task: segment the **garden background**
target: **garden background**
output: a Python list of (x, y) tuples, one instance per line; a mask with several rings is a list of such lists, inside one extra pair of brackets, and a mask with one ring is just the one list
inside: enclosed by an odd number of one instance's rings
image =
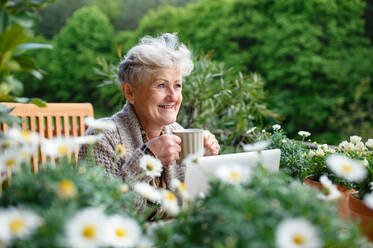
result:
[(373, 1), (347, 0), (310, 0), (306, 1), (288, 0), (275, 1), (269, 0), (151, 0), (61, 0), (38, 10), (40, 21), (34, 22), (29, 41), (54, 45), (52, 49), (35, 49), (25, 54), (35, 60), (36, 66), (42, 70), (43, 79), (36, 78), (22, 72), (16, 73), (13, 82), (0, 82), (9, 95), (41, 98), (49, 102), (92, 102), (96, 117), (108, 116), (121, 109), (124, 99), (115, 80), (115, 71), (121, 57), (144, 35), (157, 35), (163, 32), (177, 32), (181, 40), (191, 48), (196, 59), (196, 69), (184, 84), (184, 99), (179, 121), (185, 126), (202, 127), (214, 131), (223, 143), (236, 146), (245, 139), (245, 131), (254, 126), (262, 128), (279, 122), (290, 137), (296, 137), (298, 130), (308, 130), (319, 143), (336, 144), (347, 136), (358, 135), (366, 139), (373, 136), (373, 100), (372, 96), (373, 54), (372, 40), (373, 36)]

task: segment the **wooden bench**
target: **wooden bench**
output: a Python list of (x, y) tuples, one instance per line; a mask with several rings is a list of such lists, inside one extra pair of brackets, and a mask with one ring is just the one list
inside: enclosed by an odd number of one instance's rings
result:
[[(39, 107), (33, 104), (10, 103), (0, 102), (2, 104), (10, 108), (15, 107), (11, 114), (20, 117), (23, 121), (21, 125), (22, 128), (39, 133), (41, 138), (50, 138), (63, 136), (67, 137), (72, 136), (76, 137), (84, 135), (87, 127), (84, 123), (84, 118), (89, 117), (93, 117), (93, 106), (89, 103), (48, 103), (46, 107)], [(33, 155), (32, 160), (34, 173), (38, 171), (38, 165), (46, 163), (46, 157), (39, 146), (38, 152)], [(4, 132), (8, 131), (8, 126), (4, 123), (0, 123), (0, 130)], [(77, 150), (73, 153), (75, 158), (77, 161)]]

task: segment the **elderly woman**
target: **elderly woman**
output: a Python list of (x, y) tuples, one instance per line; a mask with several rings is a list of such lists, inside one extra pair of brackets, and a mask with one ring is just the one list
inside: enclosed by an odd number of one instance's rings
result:
[[(184, 45), (179, 43), (175, 34), (164, 34), (157, 38), (147, 37), (142, 38), (139, 44), (130, 49), (119, 66), (118, 77), (120, 81), (122, 90), (127, 101), (123, 109), (111, 117), (101, 120), (114, 122), (116, 128), (104, 131), (104, 136), (95, 146), (93, 150), (97, 163), (104, 166), (107, 172), (113, 172), (116, 176), (134, 178), (143, 173), (143, 169), (139, 166), (139, 162), (144, 155), (148, 154), (160, 160), (163, 166), (162, 174), (154, 180), (147, 176), (143, 177), (139, 180), (150, 183), (156, 187), (168, 188), (173, 177), (183, 181), (185, 170), (184, 165), (176, 165), (175, 160), (179, 158), (180, 146), (181, 141), (179, 137), (171, 134), (171, 130), (182, 129), (176, 120), (182, 100), (182, 77), (189, 75), (193, 68), (193, 64), (190, 51)], [(204, 141), (205, 155), (217, 155), (220, 148), (215, 136), (206, 131)], [(86, 156), (89, 148), (84, 144), (80, 149), (79, 158)], [(124, 147), (125, 152), (124, 156), (118, 156), (117, 147)], [(94, 130), (88, 129), (87, 134), (95, 134)]]

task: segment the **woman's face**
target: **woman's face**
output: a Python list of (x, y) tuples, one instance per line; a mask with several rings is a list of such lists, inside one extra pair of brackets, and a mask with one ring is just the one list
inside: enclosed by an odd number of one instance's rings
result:
[(150, 78), (150, 80), (134, 90), (134, 99), (133, 103), (135, 110), (143, 125), (157, 127), (162, 127), (176, 121), (177, 116), (182, 100), (182, 78), (178, 69), (174, 68), (170, 68), (166, 69), (163, 69), (153, 74)]

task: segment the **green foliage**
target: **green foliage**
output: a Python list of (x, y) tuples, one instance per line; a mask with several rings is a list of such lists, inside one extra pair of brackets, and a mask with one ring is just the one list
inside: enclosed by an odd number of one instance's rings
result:
[(178, 121), (183, 127), (203, 128), (212, 131), (224, 145), (239, 149), (240, 143), (245, 137), (247, 127), (255, 125), (262, 125), (265, 118), (276, 118), (275, 114), (267, 108), (266, 103), (267, 96), (264, 90), (264, 83), (261, 77), (257, 74), (245, 75), (230, 68), (221, 63), (212, 62), (208, 57), (200, 57), (195, 63), (195, 68), (191, 74), (184, 79), (183, 88), (183, 102), (178, 117)]
[[(120, 189), (122, 183), (121, 179), (116, 179), (111, 176), (106, 176), (102, 168), (98, 167), (90, 167), (81, 161), (76, 168), (74, 164), (61, 161), (56, 168), (52, 168), (51, 165), (41, 168), (37, 174), (31, 173), (29, 168), (25, 166), (22, 172), (15, 173), (11, 179), (11, 186), (4, 185), (0, 202), (0, 207), (7, 208), (13, 206), (26, 208), (34, 211), (44, 219), (44, 224), (30, 239), (22, 240), (16, 240), (15, 247), (64, 247), (66, 244), (64, 238), (64, 227), (66, 222), (79, 210), (86, 207), (103, 207), (107, 214), (118, 214), (132, 217), (139, 220), (140, 222), (144, 222), (143, 215), (136, 215), (134, 197), (134, 192), (123, 193)], [(74, 196), (67, 198), (62, 198), (59, 193), (61, 191), (60, 184), (62, 181), (73, 183), (76, 193)]]
[(49, 75), (45, 81), (48, 82), (49, 98), (53, 98), (55, 101), (70, 102), (93, 101), (93, 104), (98, 103), (94, 100), (97, 96), (97, 77), (93, 72), (93, 68), (96, 64), (96, 57), (102, 57), (108, 59), (112, 57), (114, 52), (113, 50), (114, 46), (113, 41), (114, 33), (113, 28), (105, 15), (96, 7), (93, 6), (80, 9), (67, 21), (67, 24), (55, 38), (54, 43), (55, 48), (52, 53), (50, 67), (47, 71)]
[(241, 70), (259, 72), (267, 81), (267, 88), (271, 96), (270, 101), (272, 107), (279, 113), (286, 116), (285, 123), (290, 134), (294, 136), (299, 126), (303, 127), (315, 134), (326, 133), (320, 139), (328, 139), (329, 144), (337, 140), (324, 130), (330, 130), (341, 133), (344, 129), (336, 129), (326, 121), (333, 112), (333, 107), (342, 96), (347, 103), (353, 99), (352, 93), (362, 78), (369, 78), (371, 74), (373, 50), (368, 39), (363, 36), (364, 23), (362, 18), (364, 2), (346, 0), (336, 3), (332, 0), (321, 1), (317, 0), (304, 1), (242, 0), (207, 0), (188, 5), (184, 8), (164, 7), (155, 12), (148, 13), (141, 22), (137, 31), (138, 37), (147, 34), (156, 34), (164, 31), (171, 32), (178, 31), (183, 41), (189, 42), (195, 50), (214, 51), (214, 57)]
[(66, 24), (66, 20), (78, 9), (88, 4), (88, 0), (60, 0), (53, 4), (48, 5), (48, 6), (40, 11), (41, 21), (37, 27), (37, 33), (44, 36), (46, 38), (50, 39), (59, 32), (62, 27)]
[(162, 226), (155, 230), (158, 246), (163, 247), (275, 247), (275, 233), (278, 225), (283, 219), (298, 217), (303, 217), (320, 230), (319, 234), (324, 243), (323, 247), (369, 247), (368, 243), (362, 238), (357, 226), (345, 222), (338, 217), (336, 207), (327, 202), (323, 202), (317, 198), (317, 191), (297, 182), (291, 182), (290, 178), (281, 173), (274, 175), (259, 169), (254, 172), (251, 182), (243, 186), (229, 186), (213, 180), (210, 193), (204, 198), (197, 201), (190, 210), (181, 214), (173, 221)]

